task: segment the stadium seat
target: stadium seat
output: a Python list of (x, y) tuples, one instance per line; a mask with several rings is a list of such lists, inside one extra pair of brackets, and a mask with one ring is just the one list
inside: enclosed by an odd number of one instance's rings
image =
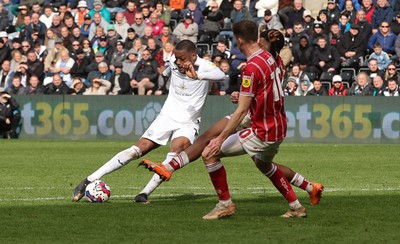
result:
[(331, 83), (332, 79), (335, 74), (334, 72), (322, 72), (321, 77), (320, 75), (320, 80), (321, 82), (325, 81), (323, 82), (327, 82)]
[(306, 74), (307, 76), (311, 82), (312, 82), (317, 79), (318, 79), (318, 75), (314, 72), (310, 71), (306, 71), (302, 73), (300, 79), (301, 81), (302, 77), (304, 77)]
[(356, 70), (353, 68), (342, 68), (340, 71), (340, 75), (342, 78), (343, 82), (347, 82), (348, 84), (352, 84), (354, 82), (356, 75)]
[(328, 92), (331, 88), (331, 82), (323, 81), (321, 83), (323, 87), (325, 87)]
[(367, 67), (360, 67), (358, 71), (358, 73), (363, 72), (368, 72), (369, 70), (369, 68)]
[(210, 48), (208, 44), (206, 43), (197, 43), (197, 51), (196, 49), (197, 54), (201, 57), (204, 57), (202, 56), (206, 53), (210, 54)]

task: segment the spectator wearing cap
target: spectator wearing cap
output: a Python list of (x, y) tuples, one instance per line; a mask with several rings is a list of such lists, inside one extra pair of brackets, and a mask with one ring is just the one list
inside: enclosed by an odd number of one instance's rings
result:
[(286, 84), (284, 88), (284, 95), (287, 96), (294, 96), (296, 91), (298, 88), (297, 82), (295, 77), (289, 77), (287, 80)]
[(373, 49), (373, 47), (376, 42), (380, 43), (384, 51), (390, 55), (392, 59), (397, 59), (396, 55), (395, 46), (397, 36), (391, 31), (389, 23), (391, 22), (384, 21), (380, 24), (379, 29), (379, 31), (372, 35), (369, 40), (368, 43), (368, 48), (371, 52)]
[(295, 96), (307, 96), (308, 92), (310, 92), (313, 88), (314, 90), (314, 86), (313, 84), (309, 79), (307, 75), (303, 75), (300, 80), (300, 84), (298, 88), (295, 92)]
[(266, 30), (273, 29), (279, 30), (283, 28), (283, 26), (281, 23), (277, 14), (272, 14), (271, 10), (267, 9), (266, 9), (263, 17), (258, 23), (259, 29), (259, 33), (262, 28), (265, 28)]
[(77, 7), (77, 11), (75, 11), (73, 15), (74, 15), (74, 20), (77, 25), (81, 27), (85, 20), (85, 16), (90, 13), (89, 12), (88, 6), (86, 1), (81, 1), (83, 0), (79, 1)]
[(326, 21), (329, 23), (337, 22), (338, 24), (340, 17), (340, 11), (337, 4), (336, 0), (328, 0), (327, 3), (326, 11), (328, 20)]
[[(344, 0), (346, 1), (341, 1), (345, 3), (344, 5), (344, 9), (342, 9), (341, 14), (341, 15), (344, 14), (348, 17), (348, 22), (353, 24), (356, 18), (356, 11), (357, 11), (352, 0)], [(340, 6), (340, 2), (339, 5), (339, 9), (341, 9)]]
[(116, 45), (115, 43), (115, 47), (111, 60), (110, 65), (110, 69), (113, 70), (114, 70), (113, 64), (117, 63), (118, 62), (122, 64), (122, 63), (126, 58), (127, 52), (124, 48), (124, 44), (122, 40), (117, 40)]
[(180, 41), (183, 40), (189, 40), (196, 44), (197, 42), (197, 38), (199, 30), (197, 24), (193, 22), (193, 19), (190, 13), (187, 13), (185, 16), (184, 22), (180, 22), (175, 28), (173, 31), (173, 35), (175, 35)]
[(124, 43), (124, 48), (127, 50), (131, 49), (135, 40), (140, 38), (136, 35), (136, 34), (134, 29), (131, 27), (129, 28), (128, 28), (127, 32), (127, 36)]
[(317, 43), (319, 37), (324, 37), (327, 41), (328, 39), (328, 38), (325, 31), (325, 26), (321, 23), (323, 22), (316, 20), (318, 21), (314, 21), (313, 27), (310, 32), (310, 41), (313, 46), (315, 46)]
[(21, 118), (21, 114), (18, 109), (19, 108), (19, 104), (17, 102), (8, 92), (3, 91), (1, 92), (0, 93), (0, 134), (4, 137), (2, 138), (8, 139), (17, 138), (17, 134), (16, 131), (20, 123)]
[(294, 0), (294, 7), (292, 7), (288, 13), (288, 22), (286, 23), (284, 23), (284, 27), (286, 30), (288, 35), (290, 35), (294, 32), (293, 28), (294, 28), (295, 23), (303, 23), (303, 13), (305, 9), (304, 10), (303, 4), (303, 0)]
[(89, 36), (90, 29), (92, 22), (92, 20), (89, 14), (86, 14), (84, 17), (84, 21), (82, 25), (80, 27), (80, 31), (82, 36), (88, 38)]
[(109, 24), (110, 23), (103, 18), (102, 17), (100, 13), (97, 12), (93, 14), (92, 20), (93, 20), (89, 29), (89, 37), (88, 35), (89, 40), (92, 40), (96, 35), (96, 33), (97, 27), (101, 26), (104, 31), (108, 29), (107, 28)]
[[(359, 33), (363, 38), (365, 40), (369, 40), (369, 39), (372, 34), (372, 27), (365, 17), (365, 11), (362, 9), (361, 9), (357, 11), (356, 19), (354, 23), (358, 24), (360, 28)], [(398, 28), (399, 32), (400, 32), (400, 27)], [(399, 22), (400, 20), (400, 15), (399, 17)], [(395, 32), (396, 36), (398, 33), (396, 34)]]
[(107, 63), (105, 59), (104, 55), (101, 51), (97, 51), (95, 55), (93, 61), (92, 59), (90, 63), (85, 69), (85, 70), (88, 74), (93, 71), (97, 71), (99, 63), (104, 62), (106, 62)]
[(347, 33), (350, 29), (350, 23), (348, 18), (346, 14), (341, 14), (339, 20), (339, 27), (341, 31), (342, 34)]
[(109, 46), (114, 47), (116, 46), (118, 40), (122, 40), (122, 37), (117, 33), (115, 29), (115, 25), (113, 24), (109, 24), (107, 28), (107, 37)]
[(52, 73), (53, 70), (55, 65), (60, 58), (61, 58), (60, 54), (62, 50), (66, 50), (62, 43), (63, 43), (61, 38), (57, 38), (56, 40), (55, 38), (55, 47), (48, 52), (48, 54), (45, 59), (44, 66), (44, 71), (47, 73)]
[(44, 41), (47, 28), (45, 24), (39, 20), (39, 16), (40, 17), (38, 13), (33, 13), (31, 16), (31, 20), (32, 22), (28, 25), (26, 29), (25, 38), (30, 41), (31, 41), (31, 34), (35, 31), (37, 31), (38, 32), (38, 36), (42, 41), (43, 39)]
[(132, 93), (132, 89), (130, 85), (130, 81), (131, 79), (128, 73), (123, 72), (123, 63), (118, 61), (114, 65), (114, 72), (110, 80), (111, 84), (111, 88), (109, 94), (110, 95), (131, 95)]
[(362, 57), (365, 55), (366, 45), (365, 39), (359, 33), (360, 26), (357, 24), (352, 23), (350, 29), (350, 31), (346, 33), (342, 36), (341, 40), (337, 46), (340, 55), (342, 60), (342, 66), (354, 68), (358, 70), (360, 61), (360, 57)]
[(120, 35), (123, 41), (126, 41), (127, 35), (128, 32), (127, 32), (130, 27), (131, 26), (127, 23), (123, 13), (121, 12), (117, 12), (115, 18), (115, 22), (114, 24), (116, 32)]
[(126, 56), (126, 59), (122, 62), (123, 66), (123, 72), (127, 73), (130, 77), (131, 80), (132, 78), (133, 72), (135, 69), (138, 63), (138, 52), (132, 49), (130, 50), (129, 50)]
[(151, 27), (152, 27), (152, 36), (155, 37), (160, 36), (162, 32), (162, 28), (165, 24), (165, 22), (164, 21), (159, 19), (159, 17), (157, 13), (153, 12), (150, 16), (149, 22), (146, 24)]
[(373, 34), (379, 32), (380, 28), (379, 28), (383, 22), (391, 23), (393, 19), (394, 15), (394, 11), (392, 7), (389, 3), (388, 0), (378, 0), (373, 13), (371, 26), (372, 24), (372, 29)]
[(346, 96), (348, 91), (345, 86), (342, 82), (342, 79), (340, 75), (334, 75), (332, 79), (332, 86), (328, 92), (328, 95), (331, 96)]
[(203, 22), (204, 18), (201, 10), (198, 8), (196, 0), (189, 0), (187, 4), (187, 8), (181, 11), (182, 17), (183, 19), (188, 14), (186, 13), (190, 13), (193, 19), (193, 22), (197, 24), (200, 31), (201, 29), (202, 31)]
[(143, 14), (139, 12), (138, 11), (135, 15), (135, 19), (134, 24), (131, 25), (131, 26), (135, 31), (136, 34), (140, 37), (142, 37), (144, 34), (144, 30), (147, 25), (146, 24), (144, 20)]
[(365, 17), (368, 22), (368, 23), (372, 24), (372, 19), (375, 8), (375, 5), (374, 5), (372, 0), (362, 0), (362, 9), (363, 9), (365, 13)]
[(94, 4), (93, 2), (94, 8), (89, 11), (89, 15), (93, 18), (95, 13), (99, 13), (104, 20), (109, 23), (111, 20), (111, 14), (109, 10), (104, 6), (101, 0), (94, 0)]
[(303, 22), (304, 27), (308, 34), (310, 34), (312, 30), (314, 23), (315, 19), (312, 16), (311, 11), (306, 9), (307, 10), (304, 10), (303, 14), (303, 18), (304, 24)]
[(171, 34), (169, 26), (163, 26), (161, 35), (157, 37), (156, 38), (156, 42), (160, 45), (162, 45), (166, 43), (166, 42), (170, 42), (171, 43), (175, 46), (179, 41), (175, 35)]
[(318, 14), (317, 17), (318, 20), (322, 22), (325, 26), (329, 26), (334, 23), (338, 23), (336, 22), (330, 22), (330, 19), (328, 18), (327, 11), (326, 9), (321, 9)]
[(107, 63), (110, 63), (111, 60), (113, 55), (114, 50), (114, 46), (111, 46), (108, 41), (108, 39), (106, 35), (102, 35), (99, 40), (98, 51), (101, 51), (103, 54)]
[(75, 62), (70, 71), (71, 76), (74, 77), (80, 77), (84, 83), (88, 74), (88, 72), (86, 72), (86, 67), (90, 64), (90, 60), (89, 59), (85, 54), (82, 48), (80, 48), (75, 52), (76, 54)]

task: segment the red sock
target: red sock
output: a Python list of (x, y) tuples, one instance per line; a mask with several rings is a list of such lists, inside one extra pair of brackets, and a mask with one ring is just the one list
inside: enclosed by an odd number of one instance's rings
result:
[(206, 165), (206, 167), (209, 173), (212, 182), (218, 196), (219, 200), (223, 200), (222, 201), (230, 199), (230, 195), (226, 176), (226, 172), (224, 167), (221, 163), (220, 161), (219, 161), (212, 164)]
[(177, 160), (176, 161), (174, 157), (168, 164), (170, 166), (175, 170), (173, 171), (179, 170), (177, 169), (181, 168), (180, 164)]
[(285, 198), (289, 203), (291, 203), (297, 200), (297, 197), (290, 184), (286, 178), (280, 170), (273, 164), (274, 169), (268, 174), (267, 175), (274, 185)]

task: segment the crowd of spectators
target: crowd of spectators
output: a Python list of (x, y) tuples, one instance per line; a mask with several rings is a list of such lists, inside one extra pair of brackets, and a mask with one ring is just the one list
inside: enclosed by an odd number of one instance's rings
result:
[(99, 95), (160, 95), (168, 93), (169, 79), (163, 76), (159, 67), (165, 65), (171, 57), (175, 45), (181, 40), (189, 39), (198, 45), (198, 55), (213, 62), (226, 74), (225, 79), (213, 85), (210, 94), (223, 95), (239, 90), (240, 84), (240, 71), (247, 59), (237, 46), (233, 37), (232, 25), (242, 20), (252, 20), (258, 24), (260, 32), (270, 29), (279, 29), (285, 35), (285, 45), (280, 54), (287, 68), (283, 85), (285, 94), (289, 96), (322, 95), (340, 96), (351, 95), (376, 95), (399, 96), (398, 68), (400, 53), (400, 0), (327, 0), (323, 8), (318, 13), (304, 8), (302, 0), (112, 0), (108, 1), (96, 0), (40, 0), (36, 2), (20, 0), (0, 0), (0, 90), (13, 94), (37, 95), (42, 94)]

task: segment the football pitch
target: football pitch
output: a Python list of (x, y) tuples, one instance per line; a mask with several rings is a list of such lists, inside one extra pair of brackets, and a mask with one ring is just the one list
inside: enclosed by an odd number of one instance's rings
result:
[[(283, 143), (275, 161), (287, 165), (310, 180), (322, 183), (326, 187), (320, 205), (310, 206), (307, 193), (298, 188), (294, 188), (300, 200), (309, 212), (306, 219), (283, 219), (278, 217), (288, 209), (288, 205), (266, 177), (260, 174), (247, 156), (224, 159), (232, 197), (237, 206), (237, 214), (232, 217), (215, 221), (206, 221), (201, 218), (215, 206), (217, 198), (201, 159), (174, 173), (171, 181), (163, 183), (150, 197), (151, 203), (146, 205), (132, 203), (133, 198), (151, 178), (152, 173), (136, 166), (139, 161), (135, 161), (102, 179), (111, 187), (112, 195), (108, 203), (93, 204), (84, 199), (78, 203), (71, 202), (72, 190), (84, 178), (121, 150), (131, 145), (130, 141), (97, 141), (1, 140), (0, 145), (1, 150), (0, 163), (1, 174), (0, 181), (0, 243), (400, 243), (400, 161), (399, 157), (400, 145), (363, 145), (305, 144)], [(168, 149), (163, 146), (144, 157), (157, 161), (162, 161)]]

